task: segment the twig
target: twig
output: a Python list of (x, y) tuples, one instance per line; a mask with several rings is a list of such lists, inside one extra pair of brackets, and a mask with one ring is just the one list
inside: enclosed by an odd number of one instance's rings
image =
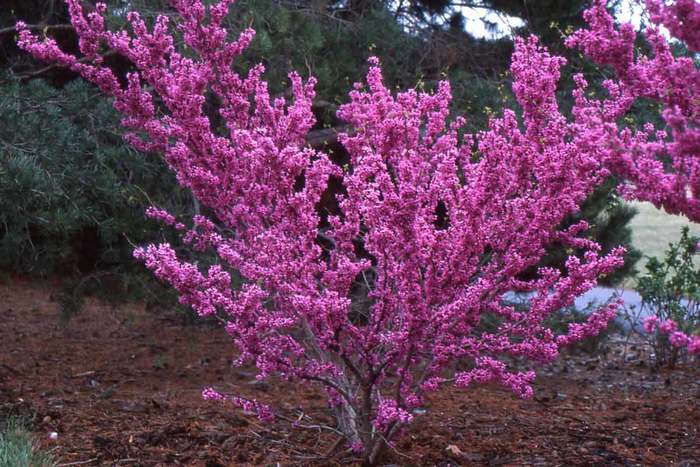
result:
[(328, 449), (324, 455), (324, 458), (328, 459), (332, 456), (335, 451), (342, 445), (342, 443), (346, 441), (346, 437), (342, 436)]
[[(26, 28), (32, 30), (74, 30), (73, 24), (64, 24), (44, 25), (38, 24), (36, 25), (26, 25)], [(11, 33), (16, 31), (16, 26), (11, 26), (0, 29), (0, 35)]]
[[(56, 64), (52, 64), (38, 70), (17, 75), (23, 80), (28, 80), (46, 73), (54, 69), (59, 68), (64, 68), (63, 65)], [(102, 59), (112, 56), (117, 55), (117, 51), (111, 50), (101, 55)], [(79, 60), (79, 63), (86, 63), (95, 59), (91, 57), (90, 58), (86, 57)]]
[(285, 416), (280, 414), (276, 414), (277, 418), (281, 419), (290, 423), (295, 427), (298, 428), (314, 430), (324, 430), (329, 431), (344, 437), (344, 434), (340, 431), (332, 427), (327, 425), (317, 424), (309, 425), (305, 424), (301, 424), (296, 420)]
[(72, 466), (83, 465), (91, 463), (98, 461), (98, 458), (94, 458), (83, 461), (80, 461), (60, 464), (56, 467), (67, 467)]
[(23, 375), (23, 373), (4, 363), (1, 363), (2, 367), (6, 369), (12, 373), (13, 374), (19, 376)]

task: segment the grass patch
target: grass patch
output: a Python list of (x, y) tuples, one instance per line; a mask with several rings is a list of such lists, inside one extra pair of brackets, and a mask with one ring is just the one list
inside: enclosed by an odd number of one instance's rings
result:
[(680, 240), (681, 227), (689, 226), (691, 236), (700, 236), (700, 224), (692, 223), (682, 216), (672, 215), (656, 208), (648, 202), (632, 202), (631, 205), (640, 211), (629, 223), (632, 230), (632, 242), (635, 247), (642, 251), (643, 255), (662, 259), (667, 248), (670, 242), (676, 243)]
[(0, 467), (55, 467), (57, 464), (51, 455), (41, 450), (38, 446), (25, 425), (18, 419), (12, 418), (0, 423)]
[[(642, 252), (643, 258), (635, 265), (638, 271), (643, 272), (647, 261), (646, 257), (654, 257), (662, 261), (670, 243), (676, 243), (680, 240), (682, 227), (688, 226), (690, 236), (700, 236), (700, 224), (691, 222), (683, 216), (669, 214), (662, 210), (658, 209), (648, 202), (630, 202), (629, 204), (638, 210), (638, 214), (630, 221), (629, 225), (632, 230), (632, 245)], [(637, 277), (628, 277), (622, 285), (627, 288), (635, 288), (637, 281)], [(696, 256), (694, 261), (695, 267), (700, 267), (700, 257)]]

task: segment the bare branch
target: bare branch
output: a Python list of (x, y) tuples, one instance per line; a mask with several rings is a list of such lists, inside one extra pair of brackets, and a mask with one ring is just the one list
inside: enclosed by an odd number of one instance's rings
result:
[[(28, 80), (42, 75), (57, 68), (63, 68), (61, 65), (54, 63), (35, 71), (24, 73), (18, 74), (19, 77), (24, 80)], [(111, 56), (117, 55), (117, 51), (109, 51), (101, 55), (102, 59), (107, 58)], [(94, 60), (94, 58), (87, 58), (87, 57), (80, 60), (80, 63), (86, 63), (90, 61)]]
[[(46, 25), (38, 24), (36, 25), (26, 25), (26, 28), (32, 30), (50, 31), (67, 30), (74, 30), (73, 24), (62, 24)], [(16, 26), (12, 26), (0, 29), (0, 35), (16, 32)]]

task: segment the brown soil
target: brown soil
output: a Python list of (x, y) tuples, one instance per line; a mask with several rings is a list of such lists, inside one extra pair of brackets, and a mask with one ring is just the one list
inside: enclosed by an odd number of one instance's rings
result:
[[(67, 465), (211, 466), (230, 465), (324, 465), (353, 464), (356, 460), (338, 455), (336, 434), (311, 428), (294, 428), (285, 419), (263, 426), (255, 417), (200, 399), (201, 388), (208, 386), (270, 402), (278, 397), (287, 416), (311, 426), (310, 418), (330, 425), (324, 401), (315, 388), (299, 387), (284, 383), (264, 384), (256, 382), (251, 369), (230, 368), (234, 350), (221, 329), (207, 324), (185, 326), (176, 315), (148, 312), (135, 305), (114, 309), (92, 301), (65, 327), (60, 327), (58, 307), (51, 299), (51, 290), (16, 281), (0, 287), (0, 417), (15, 415), (30, 417), (38, 442)], [(577, 355), (541, 371), (534, 399), (522, 402), (498, 387), (479, 387), (469, 390), (445, 389), (431, 397), (426, 410), (385, 455), (383, 463), (397, 465), (700, 465), (700, 370), (695, 364), (670, 372), (653, 373), (631, 349), (613, 346), (607, 356)]]

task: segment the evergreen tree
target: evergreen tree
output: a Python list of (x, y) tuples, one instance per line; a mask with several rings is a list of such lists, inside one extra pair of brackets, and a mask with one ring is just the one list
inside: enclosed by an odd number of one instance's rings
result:
[(66, 279), (65, 302), (79, 302), (89, 290), (104, 289), (116, 297), (115, 288), (138, 295), (149, 285), (132, 258), (133, 245), (159, 238), (162, 234), (156, 223), (144, 222), (144, 210), (151, 204), (166, 206), (177, 212), (191, 211), (192, 201), (188, 193), (178, 188), (174, 177), (160, 158), (138, 153), (124, 143), (118, 130), (119, 118), (108, 100), (100, 97), (95, 89), (81, 80), (72, 81), (62, 89), (54, 89), (39, 79), (22, 84), (17, 80), (5, 79), (0, 85), (0, 270), (42, 277), (58, 275)]

